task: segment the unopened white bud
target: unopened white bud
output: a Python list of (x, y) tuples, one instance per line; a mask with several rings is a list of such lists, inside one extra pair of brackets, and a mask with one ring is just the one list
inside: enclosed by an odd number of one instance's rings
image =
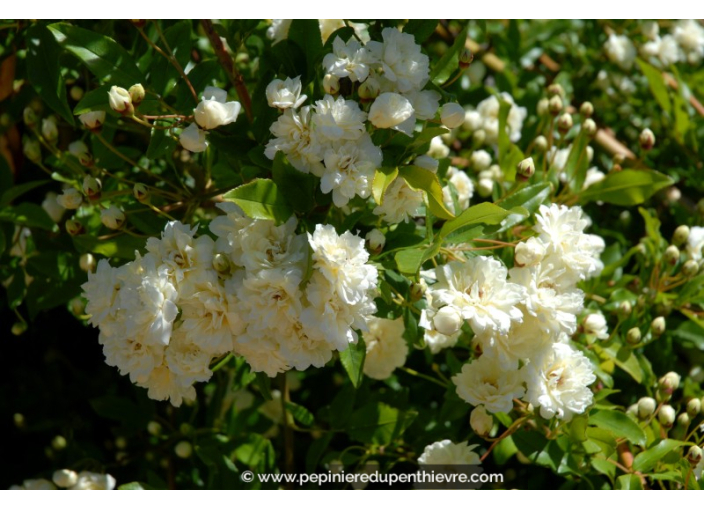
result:
[(532, 266), (540, 262), (545, 255), (546, 251), (545, 245), (542, 242), (535, 238), (529, 238), (526, 242), (522, 242), (517, 245), (515, 249), (515, 265), (519, 267)]
[(688, 260), (683, 264), (682, 269), (682, 273), (687, 277), (691, 277), (697, 274), (699, 270), (699, 265), (697, 261), (693, 260)]
[(679, 260), (680, 256), (680, 252), (678, 248), (674, 245), (670, 245), (666, 250), (664, 256), (667, 263), (671, 265), (675, 265)]
[(557, 123), (557, 127), (559, 132), (563, 134), (567, 133), (573, 126), (573, 120), (571, 114), (565, 112), (558, 118)]
[(155, 436), (159, 436), (161, 433), (162, 429), (161, 425), (158, 422), (154, 421), (150, 421), (147, 425), (147, 430), (149, 434)]
[(440, 114), (441, 114), (441, 122), (447, 127), (451, 129), (457, 128), (463, 124), (465, 116), (465, 111), (463, 107), (457, 103), (447, 103), (442, 106)]
[(377, 98), (380, 93), (380, 86), (377, 80), (370, 77), (364, 82), (359, 86), (358, 93), (360, 99), (364, 102), (370, 101)]
[(386, 239), (384, 235), (379, 229), (373, 229), (366, 234), (365, 238), (369, 247), (370, 251), (376, 254), (382, 251), (385, 245)]
[(93, 157), (90, 152), (86, 144), (79, 140), (69, 144), (68, 149), (70, 154), (77, 158), (82, 165), (87, 166), (91, 166), (93, 162)]
[(123, 115), (128, 116), (134, 114), (134, 107), (132, 103), (132, 99), (129, 91), (123, 88), (115, 86), (112, 86), (109, 92), (108, 92), (110, 108), (114, 111)]
[(664, 317), (660, 316), (654, 319), (651, 324), (651, 329), (652, 333), (656, 336), (660, 336), (665, 332), (666, 328), (666, 322)]
[(638, 327), (634, 327), (630, 329), (629, 329), (626, 336), (626, 340), (629, 344), (634, 345), (638, 344), (640, 342), (641, 338), (641, 333), (639, 328)]
[(549, 99), (545, 98), (543, 98), (538, 101), (536, 110), (538, 115), (540, 116), (544, 116), (548, 114), (549, 112)]
[(106, 115), (105, 111), (99, 110), (101, 111), (93, 111), (79, 115), (79, 119), (84, 126), (90, 130), (95, 132), (99, 131), (103, 124), (104, 124)]
[(144, 87), (140, 84), (135, 84), (130, 87), (128, 91), (133, 105), (136, 107), (144, 100), (145, 96), (145, 91)]
[(594, 107), (592, 103), (588, 101), (581, 104), (580, 109), (580, 114), (585, 117), (589, 118), (593, 115), (594, 111)]
[(28, 328), (27, 324), (25, 322), (21, 322), (17, 321), (19, 322), (14, 323), (11, 329), (11, 333), (15, 336), (20, 336), (25, 333)]
[(555, 95), (549, 99), (548, 106), (548, 110), (551, 115), (556, 116), (561, 112), (563, 107), (563, 103), (562, 99), (559, 95)]
[(82, 224), (78, 220), (71, 218), (66, 221), (65, 226), (66, 230), (71, 236), (75, 236), (83, 233), (84, 229)]
[(99, 198), (101, 194), (102, 186), (101, 181), (89, 175), (84, 178), (83, 185), (83, 191), (89, 199), (95, 199)]
[(325, 74), (323, 81), (323, 87), (326, 93), (329, 94), (334, 95), (338, 93), (340, 89), (340, 82), (338, 77), (334, 75), (330, 74)]
[(643, 397), (637, 402), (638, 410), (638, 416), (642, 419), (646, 419), (652, 415), (655, 411), (657, 404), (656, 400), (651, 397)]
[(530, 157), (525, 159), (518, 163), (516, 170), (516, 176), (517, 180), (522, 181), (526, 181), (530, 179), (534, 175), (535, 171), (535, 165), (533, 159)]
[(688, 241), (690, 234), (690, 228), (686, 225), (681, 225), (676, 228), (672, 238), (672, 243), (677, 246), (680, 246), (684, 244)]
[(445, 306), (437, 312), (433, 318), (433, 323), (435, 330), (444, 335), (451, 336), (459, 331), (464, 321), (457, 309), (451, 306)]
[(488, 414), (483, 406), (477, 406), (472, 412), (470, 416), (470, 425), (476, 434), (482, 437), (486, 437), (491, 431), (493, 427), (493, 420), (492, 416)]
[(482, 197), (486, 197), (490, 196), (493, 192), (494, 186), (494, 181), (489, 178), (480, 178), (477, 184), (477, 190), (478, 194)]
[(114, 230), (121, 228), (125, 220), (125, 216), (122, 210), (118, 206), (112, 205), (106, 209), (103, 209), (100, 214), (101, 218), (101, 222), (108, 228)]
[(177, 456), (183, 459), (189, 458), (192, 454), (192, 446), (190, 442), (186, 441), (182, 441), (177, 443), (174, 449)]
[(54, 472), (52, 479), (53, 482), (57, 487), (67, 489), (77, 484), (78, 478), (78, 474), (74, 471), (67, 469), (62, 469)]
[(69, 93), (70, 97), (75, 101), (79, 101), (83, 98), (84, 94), (84, 89), (79, 86), (75, 85), (70, 88)]
[(587, 136), (592, 137), (596, 136), (597, 130), (597, 126), (593, 119), (585, 119), (582, 124), (582, 128), (587, 135)]
[(660, 409), (658, 413), (658, 420), (664, 427), (669, 428), (675, 423), (676, 417), (676, 413), (673, 407), (669, 405), (663, 405)]
[(702, 449), (696, 445), (692, 445), (689, 449), (687, 455), (687, 459), (692, 466), (696, 466), (702, 461), (703, 455)]
[(692, 418), (697, 416), (701, 411), (701, 401), (697, 398), (693, 398), (687, 403), (686, 410), (687, 412)]
[(63, 191), (64, 192), (56, 197), (56, 202), (62, 207), (66, 209), (75, 209), (79, 208), (83, 201), (83, 196), (77, 189), (73, 188), (68, 188)]
[(23, 120), (26, 126), (32, 127), (36, 124), (38, 120), (37, 116), (35, 112), (32, 108), (28, 106), (23, 111)]
[(52, 144), (58, 140), (59, 135), (57, 126), (56, 121), (54, 117), (49, 117), (42, 120), (42, 135), (45, 139), (47, 141)]
[(547, 151), (548, 147), (548, 143), (546, 137), (542, 135), (540, 135), (535, 139), (534, 143), (536, 150), (537, 150), (542, 153)]
[(659, 379), (658, 384), (661, 391), (667, 395), (671, 395), (678, 388), (681, 381), (680, 375), (675, 372), (669, 372)]
[(88, 273), (94, 272), (96, 265), (96, 261), (94, 256), (90, 253), (85, 253), (81, 255), (79, 261), (79, 265), (82, 270)]
[(410, 286), (409, 293), (410, 298), (413, 303), (419, 300), (424, 296), (426, 292), (428, 287), (426, 282), (422, 279), (418, 282), (412, 282)]
[(136, 183), (133, 188), (133, 195), (137, 200), (141, 202), (146, 201), (149, 197), (149, 190), (147, 186), (141, 183)]
[(219, 273), (228, 273), (231, 267), (230, 262), (226, 255), (222, 253), (216, 253), (213, 257), (213, 268)]
[(26, 157), (32, 162), (37, 163), (41, 161), (42, 157), (41, 151), (41, 147), (38, 141), (34, 139), (26, 138), (23, 144), (23, 152)]
[(642, 149), (647, 151), (652, 149), (655, 144), (655, 135), (650, 129), (646, 128), (640, 133), (639, 140), (640, 145)]

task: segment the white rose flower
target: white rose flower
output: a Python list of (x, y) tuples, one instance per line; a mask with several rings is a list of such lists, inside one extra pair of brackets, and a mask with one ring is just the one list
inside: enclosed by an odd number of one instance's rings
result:
[(702, 251), (704, 248), (704, 227), (692, 226), (690, 231), (686, 246), (687, 253), (690, 259), (697, 261), (701, 261), (703, 257)]
[(700, 62), (704, 56), (704, 28), (696, 20), (690, 19), (685, 20), (681, 20), (677, 23), (672, 32), (675, 39), (682, 49), (686, 56), (687, 60), (690, 64), (696, 64)]
[(374, 252), (380, 252), (383, 248), (385, 244), (386, 240), (384, 234), (379, 230), (375, 228), (366, 234), (365, 238), (370, 248)]
[(483, 405), (489, 413), (507, 413), (513, 408), (513, 399), (523, 397), (525, 391), (517, 364), (510, 369), (499, 363), (498, 359), (486, 354), (471, 363), (463, 365), (461, 372), (453, 377), (452, 381), (456, 386), (457, 394), (464, 400), (474, 406)]
[(200, 129), (196, 123), (192, 123), (182, 131), (180, 135), (179, 140), (182, 146), (189, 151), (197, 153), (200, 152), (204, 152), (208, 146), (208, 142), (206, 136), (206, 131)]
[(440, 159), (448, 157), (450, 153), (450, 149), (444, 142), (440, 136), (435, 136), (431, 141), (429, 150), (427, 154), (433, 158)]
[(635, 62), (637, 55), (635, 47), (628, 37), (624, 35), (619, 35), (612, 33), (604, 45), (606, 53), (609, 59), (623, 69), (627, 70), (631, 68)]
[(301, 95), (302, 87), (300, 76), (293, 78), (286, 78), (285, 81), (278, 79), (273, 80), (266, 88), (266, 95), (269, 106), (283, 110), (289, 108), (297, 108), (303, 104), (308, 97), (305, 95)]
[(540, 413), (543, 418), (549, 419), (555, 416), (561, 420), (570, 421), (574, 415), (583, 413), (593, 400), (593, 392), (587, 387), (596, 380), (591, 363), (581, 352), (575, 350), (566, 343), (555, 343), (551, 348), (547, 349), (540, 355), (533, 358), (522, 370), (528, 389), (525, 399), (536, 408), (540, 407)]
[(365, 133), (358, 141), (338, 142), (332, 145), (326, 152), (324, 158), (325, 169), (321, 178), (321, 192), (326, 193), (332, 192), (333, 201), (336, 207), (343, 207), (356, 196), (366, 198), (370, 197), (375, 171), (381, 166), (383, 155), (381, 149), (373, 144), (370, 136)]
[(492, 158), (490, 154), (486, 150), (480, 149), (473, 152), (470, 158), (470, 161), (473, 169), (477, 171), (482, 171), (487, 169), (491, 166)]
[(413, 91), (403, 94), (410, 101), (417, 119), (422, 120), (428, 120), (434, 118), (439, 108), (439, 104), (441, 96), (437, 91), (431, 90), (425, 90), (417, 92)]
[(429, 57), (421, 52), (421, 48), (415, 41), (413, 35), (400, 32), (397, 28), (386, 27), (382, 32), (383, 42), (372, 41), (367, 44), (367, 48), (372, 51), (374, 58), (381, 63), (383, 76), (386, 80), (392, 83), (398, 92), (403, 93), (422, 90), (429, 78)]
[(543, 242), (539, 238), (531, 237), (527, 241), (518, 243), (515, 249), (515, 263), (516, 267), (532, 266), (538, 264), (544, 257), (546, 253), (546, 248)]
[(369, 331), (363, 335), (366, 346), (366, 355), (363, 368), (364, 374), (373, 379), (383, 380), (391, 376), (394, 370), (405, 363), (408, 352), (408, 347), (403, 335), (405, 327), (402, 317), (392, 320), (375, 317), (368, 321)]
[(461, 330), (457, 329), (454, 334), (449, 335), (445, 335), (436, 330), (426, 330), (424, 334), (424, 339), (432, 354), (436, 354), (443, 349), (453, 347), (456, 345), (461, 334)]
[(101, 210), (100, 214), (101, 222), (108, 228), (114, 230), (120, 229), (125, 220), (125, 216), (122, 210), (118, 206), (112, 205), (106, 209)]
[(82, 141), (78, 140), (70, 143), (68, 147), (69, 153), (76, 157), (80, 163), (86, 166), (92, 164), (93, 158), (86, 144)]
[(77, 189), (73, 188), (66, 188), (61, 195), (57, 196), (56, 201), (58, 205), (66, 209), (78, 209), (83, 201), (83, 196)]
[(372, 55), (369, 49), (363, 46), (356, 40), (352, 37), (346, 44), (337, 36), (333, 42), (333, 52), (325, 56), (323, 60), (323, 66), (327, 73), (340, 78), (348, 77), (352, 82), (364, 82), (369, 75), (369, 66), (373, 61)]
[(241, 104), (235, 101), (227, 102), (227, 91), (214, 87), (208, 86), (205, 90), (201, 101), (194, 110), (194, 115), (196, 123), (203, 129), (208, 130), (212, 129), (235, 122), (241, 109)]
[(116, 487), (116, 482), (115, 478), (108, 474), (100, 474), (87, 471), (83, 471), (78, 474), (78, 479), (75, 485), (70, 488), (73, 490), (112, 490)]
[(292, 109), (287, 109), (270, 128), (271, 133), (276, 137), (268, 142), (265, 151), (266, 157), (273, 160), (278, 151), (282, 151), (287, 157), (292, 166), (298, 170), (305, 173), (311, 172), (317, 175), (322, 175), (322, 162), (324, 150), (321, 144), (320, 137), (314, 129), (311, 117), (312, 112), (310, 107), (303, 107), (298, 113)]
[(523, 313), (515, 306), (526, 298), (526, 292), (523, 287), (506, 281), (507, 269), (501, 262), (493, 258), (481, 256), (463, 262), (451, 262), (435, 269), (437, 282), (428, 289), (432, 299), (432, 306), (438, 309), (447, 305), (455, 307), (477, 335), (487, 330), (506, 335), (513, 322), (521, 322)]
[(54, 472), (52, 479), (54, 483), (57, 487), (66, 489), (71, 487), (77, 483), (78, 479), (78, 474), (74, 471), (66, 469), (62, 469)]
[(42, 203), (42, 207), (47, 213), (52, 220), (56, 223), (60, 221), (66, 209), (63, 205), (58, 202), (59, 196), (54, 192), (47, 192), (44, 199)]
[(388, 223), (399, 223), (403, 221), (408, 221), (417, 215), (420, 207), (423, 203), (423, 192), (411, 188), (403, 178), (396, 178), (384, 193), (382, 205), (378, 205), (373, 211), (375, 215), (379, 216)]
[(447, 127), (451, 129), (457, 128), (463, 124), (465, 116), (465, 112), (462, 106), (457, 103), (445, 103), (441, 109), (441, 122)]
[(409, 100), (399, 94), (389, 92), (385, 92), (377, 97), (370, 109), (369, 114), (369, 120), (375, 127), (382, 128), (392, 128), (411, 136), (415, 126), (415, 119), (414, 110)]
[(345, 100), (342, 96), (336, 99), (332, 96), (328, 94), (323, 99), (316, 102), (315, 107), (315, 112), (312, 121), (318, 135), (322, 138), (330, 141), (347, 140), (358, 140), (366, 131), (364, 123), (367, 118), (367, 114), (361, 110), (356, 102), (351, 100)]
[(56, 490), (57, 488), (51, 481), (44, 479), (27, 479), (29, 480), (24, 480), (22, 486), (13, 486), (9, 489), (30, 490)]
[(458, 209), (454, 212), (458, 214), (468, 208), (469, 204), (474, 192), (474, 186), (471, 180), (466, 173), (452, 166), (450, 166), (446, 175), (448, 178), (448, 186), (443, 187), (443, 201), (449, 210), (455, 210), (453, 198), (449, 184), (452, 184), (456, 192)]
[(479, 455), (474, 451), (479, 445), (470, 445), (466, 442), (457, 444), (453, 443), (449, 440), (442, 440), (426, 446), (423, 453), (418, 459), (418, 463), (422, 465), (478, 465), (481, 463)]

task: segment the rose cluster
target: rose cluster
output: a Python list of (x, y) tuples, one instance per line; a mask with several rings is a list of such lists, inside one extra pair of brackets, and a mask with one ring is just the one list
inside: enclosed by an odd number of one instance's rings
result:
[(212, 376), (211, 361), (230, 354), (244, 357), (254, 370), (273, 376), (292, 368), (302, 370), (310, 366), (321, 367), (331, 359), (334, 350), (343, 350), (358, 338), (355, 329), (366, 330), (367, 320), (376, 310), (373, 300), (377, 284), (377, 270), (369, 263), (363, 240), (348, 232), (338, 235), (332, 226), (318, 225), (312, 234), (296, 234), (297, 221), (294, 217), (278, 227), (273, 221), (247, 218), (236, 204), (224, 203), (219, 205), (225, 214), (210, 221), (210, 231), (215, 237), (196, 235), (197, 229), (175, 221), (167, 224), (160, 238), (149, 238), (145, 254), (120, 267), (112, 267), (103, 259), (83, 287), (88, 303), (86, 309), (92, 325), (100, 328), (100, 339), (108, 365), (116, 367), (136, 384), (148, 389), (151, 399), (170, 400), (174, 406), (195, 398), (193, 383), (207, 381)]

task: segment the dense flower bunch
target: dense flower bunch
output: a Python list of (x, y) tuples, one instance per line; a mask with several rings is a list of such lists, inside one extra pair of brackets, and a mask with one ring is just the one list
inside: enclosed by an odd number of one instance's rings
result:
[(244, 357), (255, 371), (263, 371), (272, 377), (291, 368), (302, 370), (310, 366), (320, 367), (330, 360), (334, 350), (343, 350), (358, 338), (355, 329), (366, 330), (366, 319), (376, 311), (372, 298), (376, 290), (377, 270), (369, 264), (363, 240), (348, 232), (338, 235), (332, 226), (317, 225), (314, 234), (296, 234), (297, 220), (293, 218), (278, 227), (273, 221), (250, 219), (234, 204), (224, 203), (219, 206), (226, 213), (209, 223), (216, 240), (206, 235), (196, 236), (196, 229), (176, 221), (168, 223), (160, 237), (147, 240), (147, 254), (115, 269), (102, 259), (84, 287), (90, 323), (100, 329), (100, 339), (108, 365), (116, 367), (138, 385), (147, 388), (151, 398), (170, 401), (176, 406), (195, 397), (194, 383), (210, 380), (212, 360), (230, 353)]
[(76, 472), (68, 469), (62, 469), (54, 472), (51, 481), (43, 478), (23, 480), (22, 485), (13, 485), (8, 489), (13, 490), (54, 490), (58, 489), (79, 490), (113, 490), (116, 486), (116, 481), (114, 477), (109, 474), (104, 474), (87, 471)]
[(596, 380), (589, 360), (569, 343), (570, 336), (577, 332), (577, 316), (583, 309), (584, 293), (575, 287), (578, 282), (599, 274), (603, 267), (599, 257), (604, 248), (604, 241), (598, 236), (583, 233), (590, 222), (579, 207), (569, 207), (554, 205), (540, 207), (535, 228), (536, 236), (516, 245), (514, 269), (507, 270), (500, 261), (490, 257), (481, 256), (462, 262), (451, 262), (434, 270), (431, 274), (435, 281), (429, 288), (427, 297), (429, 305), (423, 312), (420, 325), (427, 329), (426, 340), (436, 350), (455, 345), (465, 321), (471, 328), (481, 355), (477, 360), (463, 366), (461, 373), (453, 378), (459, 395), (477, 408), (474, 413), (509, 412), (513, 407), (513, 399), (522, 398), (539, 410), (544, 418), (557, 417), (564, 420), (584, 411), (592, 402), (592, 393), (588, 386)]

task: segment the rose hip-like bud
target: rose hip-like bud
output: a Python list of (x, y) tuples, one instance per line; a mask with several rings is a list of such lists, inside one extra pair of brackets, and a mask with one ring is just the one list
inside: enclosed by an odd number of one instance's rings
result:
[(93, 157), (88, 148), (86, 144), (82, 140), (78, 140), (69, 144), (68, 149), (69, 153), (76, 157), (82, 165), (90, 167), (93, 163)]
[(588, 118), (584, 120), (582, 124), (582, 128), (586, 134), (590, 137), (594, 137), (595, 136), (597, 132), (597, 128), (596, 124), (593, 119)]
[(66, 230), (71, 236), (75, 236), (83, 233), (84, 229), (83, 225), (77, 220), (71, 218), (66, 221), (65, 226)]
[(563, 87), (558, 83), (552, 83), (552, 84), (548, 86), (547, 90), (549, 98), (550, 97), (557, 96), (561, 97), (561, 98), (565, 96), (565, 92)]
[(690, 416), (686, 413), (681, 413), (677, 418), (676, 422), (679, 427), (686, 430), (689, 426), (691, 422), (691, 420)]
[(74, 471), (66, 469), (62, 469), (54, 472), (52, 479), (53, 482), (57, 487), (67, 489), (74, 486), (78, 481), (78, 474)]
[(676, 265), (679, 260), (680, 256), (680, 252), (678, 248), (673, 245), (669, 245), (665, 252), (664, 257), (667, 263), (671, 265)]
[(326, 93), (329, 94), (334, 95), (338, 93), (340, 89), (340, 84), (339, 79), (337, 76), (330, 74), (326, 74), (323, 80), (323, 87)]
[(186, 459), (190, 457), (192, 453), (192, 446), (190, 442), (186, 441), (181, 441), (175, 446), (174, 450), (177, 456), (183, 459)]
[(468, 48), (464, 48), (460, 54), (459, 59), (459, 69), (467, 69), (473, 61), (474, 57), (472, 53)]
[(124, 212), (120, 208), (115, 205), (110, 205), (107, 209), (103, 209), (100, 213), (101, 223), (102, 221), (103, 225), (112, 230), (117, 230), (121, 228), (126, 218)]
[(81, 255), (79, 261), (79, 265), (82, 270), (88, 273), (92, 273), (96, 267), (96, 261), (94, 256), (90, 253), (85, 253)]
[(620, 315), (624, 317), (630, 316), (632, 312), (632, 307), (631, 303), (627, 301), (624, 301), (619, 304), (618, 312), (619, 314)]
[(134, 107), (138, 107), (144, 99), (146, 94), (143, 86), (140, 83), (133, 85), (129, 88), (128, 92), (130, 96), (132, 103)]
[(58, 129), (55, 118), (53, 117), (49, 117), (42, 120), (42, 135), (45, 139), (45, 140), (51, 144), (55, 143), (58, 139), (59, 136)]
[(559, 95), (555, 95), (549, 99), (548, 106), (548, 110), (551, 115), (556, 116), (561, 112), (563, 108), (563, 103), (562, 99)]
[(105, 111), (100, 110), (98, 111), (93, 111), (89, 112), (79, 115), (79, 119), (84, 126), (93, 132), (99, 132), (101, 128), (105, 121), (105, 117), (106, 115)]
[(656, 400), (650, 397), (642, 397), (637, 404), (637, 412), (640, 419), (646, 419), (652, 415), (655, 411), (657, 404)]
[(585, 101), (580, 107), (580, 114), (585, 117), (589, 118), (593, 115), (594, 111), (594, 107), (592, 103), (588, 101)]
[(702, 449), (696, 445), (692, 445), (689, 449), (687, 455), (687, 459), (692, 466), (697, 466), (701, 462), (703, 455)]
[(699, 398), (694, 398), (689, 400), (686, 407), (686, 412), (693, 418), (697, 416), (701, 411), (701, 402)]
[(626, 339), (627, 342), (632, 345), (635, 345), (639, 343), (641, 339), (641, 333), (639, 328), (637, 327), (633, 327), (635, 328), (632, 328), (627, 332)]
[(518, 163), (516, 171), (517, 173), (517, 180), (526, 181), (530, 179), (534, 175), (535, 171), (535, 165), (532, 157), (530, 157), (525, 159)]
[(123, 88), (115, 86), (113, 85), (108, 93), (109, 97), (109, 105), (112, 110), (125, 116), (133, 115), (134, 111), (134, 107), (132, 103), (132, 99), (129, 91)]
[(372, 100), (378, 97), (380, 93), (380, 86), (378, 82), (373, 78), (369, 78), (359, 86), (358, 93), (359, 97), (362, 102), (367, 102)]
[(28, 106), (23, 109), (23, 120), (26, 126), (31, 128), (31, 127), (35, 126), (38, 120), (37, 115), (31, 107)]
[(660, 316), (654, 319), (651, 324), (651, 330), (654, 335), (659, 337), (665, 332), (666, 328), (666, 322), (664, 317)]
[(31, 161), (35, 163), (40, 162), (42, 158), (41, 147), (38, 140), (30, 138), (26, 138), (23, 144), (23, 152), (26, 157)]
[(672, 395), (679, 386), (681, 379), (680, 375), (675, 372), (669, 372), (659, 379), (658, 384), (660, 389), (664, 394), (668, 395)]
[(410, 300), (413, 302), (420, 300), (425, 294), (427, 290), (427, 283), (422, 279), (418, 282), (412, 282), (410, 286), (409, 293)]
[(133, 195), (138, 201), (143, 202), (147, 200), (150, 196), (149, 189), (147, 186), (141, 183), (136, 183), (133, 188)]
[(676, 418), (676, 413), (673, 407), (669, 405), (663, 405), (660, 409), (658, 413), (658, 420), (660, 424), (667, 428), (672, 427), (675, 422)]
[(102, 186), (100, 180), (97, 179), (91, 176), (85, 176), (83, 183), (83, 191), (89, 199), (94, 200), (100, 198), (101, 194)]
[(539, 116), (544, 116), (548, 114), (549, 112), (549, 99), (547, 98), (543, 98), (538, 101), (536, 108), (536, 111)]
[(571, 114), (566, 112), (558, 117), (557, 124), (558, 131), (563, 134), (566, 134), (573, 126), (573, 120)]
[(472, 133), (472, 146), (475, 147), (479, 147), (483, 145), (486, 140), (486, 131), (482, 129), (478, 129)]
[(652, 149), (655, 144), (655, 135), (650, 129), (646, 128), (640, 133), (639, 140), (640, 145), (642, 149), (648, 151)]
[(679, 225), (675, 230), (673, 234), (672, 240), (672, 244), (677, 245), (675, 246), (680, 246), (684, 244), (688, 241), (690, 234), (690, 228), (686, 225)]
[(693, 260), (688, 260), (683, 264), (682, 269), (682, 273), (686, 277), (691, 277), (697, 274), (699, 270), (699, 265), (697, 261)]
[(548, 143), (546, 137), (542, 135), (540, 135), (535, 138), (534, 143), (536, 150), (542, 153), (546, 152), (548, 148)]
[(493, 426), (493, 420), (492, 416), (488, 414), (483, 406), (477, 406), (472, 412), (470, 416), (470, 425), (476, 434), (482, 437), (486, 437), (490, 433)]
[(383, 249), (385, 245), (386, 240), (384, 235), (381, 231), (377, 229), (372, 229), (365, 237), (366, 241), (369, 248), (372, 253), (376, 254), (380, 253)]

